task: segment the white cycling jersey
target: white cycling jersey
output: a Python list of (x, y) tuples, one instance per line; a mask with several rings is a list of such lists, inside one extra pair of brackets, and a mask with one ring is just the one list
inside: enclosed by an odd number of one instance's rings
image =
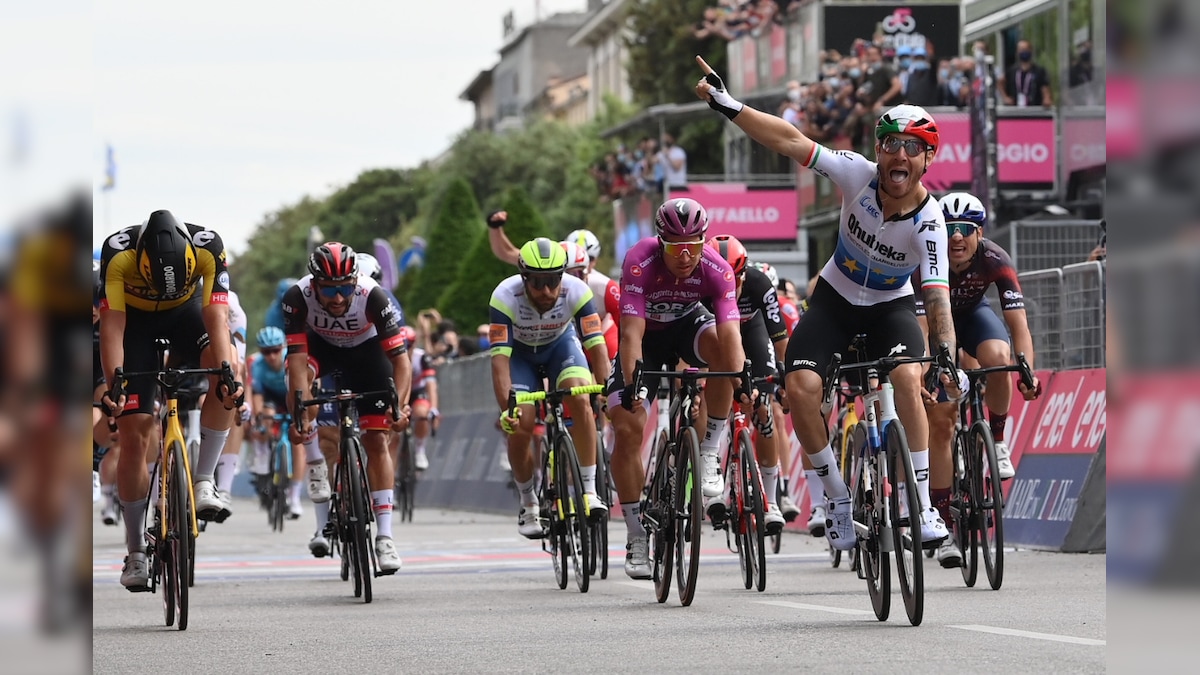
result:
[(592, 292), (584, 282), (570, 275), (563, 275), (560, 294), (554, 305), (544, 313), (540, 313), (528, 299), (521, 275), (513, 275), (500, 283), (493, 292), (490, 302), (491, 312), (490, 340), (493, 354), (509, 354), (514, 346), (536, 348), (551, 344), (569, 330), (577, 318), (582, 322), (580, 338), (585, 349), (603, 340)]
[(844, 298), (853, 305), (870, 306), (914, 294), (909, 278), (919, 267), (922, 290), (932, 287), (949, 288), (948, 244), (943, 214), (932, 194), (918, 207), (911, 212), (885, 221), (877, 195), (878, 185), (878, 165), (855, 152), (838, 151), (816, 144), (804, 166), (833, 181), (842, 190), (843, 200), (837, 245), (834, 254), (819, 274)]
[(609, 316), (604, 300), (606, 296), (610, 291), (609, 286), (612, 280), (608, 276), (596, 270), (593, 270), (587, 274), (587, 285), (590, 288), (595, 299), (595, 308), (602, 321)]
[(230, 290), (228, 294), (229, 324), (231, 336), (236, 336), (234, 343), (240, 361), (245, 361), (248, 324), (247, 315), (240, 304), (240, 300), (235, 292)]

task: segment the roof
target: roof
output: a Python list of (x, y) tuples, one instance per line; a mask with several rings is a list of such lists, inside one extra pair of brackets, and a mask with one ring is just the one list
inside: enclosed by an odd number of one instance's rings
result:
[(463, 92), (459, 96), (460, 100), (470, 101), (474, 101), (482, 91), (491, 85), (492, 77), (495, 66), (479, 72)]

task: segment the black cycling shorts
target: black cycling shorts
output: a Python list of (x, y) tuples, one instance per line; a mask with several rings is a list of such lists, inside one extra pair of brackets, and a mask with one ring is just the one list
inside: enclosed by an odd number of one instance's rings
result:
[[(174, 367), (200, 367), (200, 353), (209, 346), (209, 337), (203, 321), (201, 300), (198, 295), (190, 301), (171, 309), (155, 312), (149, 312), (127, 307), (124, 337), (124, 372), (143, 372), (157, 370), (160, 366), (155, 340), (163, 337), (170, 341), (169, 364)], [(126, 390), (127, 401), (122, 414), (153, 414), (158, 384), (153, 377), (128, 379)]]
[[(384, 352), (379, 337), (374, 337), (354, 347), (335, 347), (312, 331), (307, 331), (307, 345), (309, 361), (315, 366), (318, 377), (339, 370), (338, 387), (356, 392), (387, 391), (393, 370), (392, 364)], [(356, 402), (361, 428), (367, 430), (387, 429), (390, 424), (390, 401), (387, 394), (366, 396)], [(336, 404), (331, 404), (330, 411), (335, 410)]]
[[(776, 360), (774, 345), (769, 338), (763, 317), (760, 312), (750, 320), (741, 323), (741, 336), (742, 344), (746, 357), (751, 363), (751, 374), (753, 378), (762, 378), (776, 374), (775, 366)], [(775, 390), (775, 384), (765, 387), (767, 392), (773, 394)]]
[[(707, 363), (699, 356), (699, 339), (704, 330), (715, 326), (715, 317), (701, 305), (691, 312), (663, 329), (645, 332), (642, 340), (643, 370), (658, 371), (674, 368), (677, 362), (681, 359), (691, 366), (699, 368), (707, 367)], [(620, 404), (619, 395), (626, 385), (620, 365), (621, 357), (619, 351), (613, 362), (605, 392), (611, 406)], [(657, 391), (660, 377), (643, 377), (643, 385), (651, 397)]]
[(841, 353), (846, 358), (849, 345), (855, 335), (865, 333), (867, 353), (862, 360), (872, 360), (891, 355), (913, 357), (925, 356), (924, 336), (916, 317), (914, 296), (909, 296), (871, 306), (856, 306), (847, 301), (823, 279), (819, 279), (806, 312), (801, 316), (789, 341), (785, 363), (787, 372), (803, 369), (811, 370), (824, 377), (834, 353)]

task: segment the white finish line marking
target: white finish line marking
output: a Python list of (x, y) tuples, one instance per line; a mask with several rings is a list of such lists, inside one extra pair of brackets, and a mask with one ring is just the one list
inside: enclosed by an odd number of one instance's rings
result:
[(848, 615), (874, 615), (873, 611), (835, 607), (784, 601), (755, 601), (760, 604), (796, 609), (818, 611)]
[(957, 629), (1011, 636), (1091, 646), (1106, 646), (1106, 641), (1093, 639), (1070, 636), (1035, 632), (1004, 628), (981, 625), (950, 625), (947, 627)]

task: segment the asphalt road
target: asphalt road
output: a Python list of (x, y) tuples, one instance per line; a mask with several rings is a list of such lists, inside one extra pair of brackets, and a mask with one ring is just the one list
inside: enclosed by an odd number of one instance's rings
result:
[(1106, 668), (1106, 557), (1009, 551), (1003, 589), (991, 592), (983, 577), (975, 589), (965, 588), (958, 570), (944, 570), (927, 561), (925, 621), (920, 627), (909, 626), (895, 582), (890, 620), (876, 621), (863, 582), (845, 568), (831, 569), (823, 541), (786, 533), (780, 555), (769, 555), (767, 588), (761, 593), (742, 589), (736, 555), (724, 549), (724, 533), (707, 532), (695, 602), (684, 609), (674, 595), (662, 606), (655, 601), (651, 582), (630, 580), (622, 573), (624, 525), (615, 522), (611, 530), (613, 568), (607, 580), (594, 579), (588, 594), (580, 594), (572, 581), (564, 591), (554, 584), (549, 556), (517, 534), (514, 517), (427, 510), (417, 511), (415, 524), (397, 524), (394, 532), (405, 566), (396, 576), (374, 579), (374, 601), (369, 605), (353, 598), (351, 584), (339, 580), (337, 561), (311, 559), (305, 546), (313, 528), (311, 510), (277, 535), (251, 500), (238, 500), (234, 517), (201, 535), (188, 630), (181, 632), (164, 627), (160, 595), (127, 593), (118, 583), (123, 548), (121, 528), (94, 525), (93, 671), (98, 672), (206, 673), (279, 672), (683, 672), (916, 672), (1095, 672)]

